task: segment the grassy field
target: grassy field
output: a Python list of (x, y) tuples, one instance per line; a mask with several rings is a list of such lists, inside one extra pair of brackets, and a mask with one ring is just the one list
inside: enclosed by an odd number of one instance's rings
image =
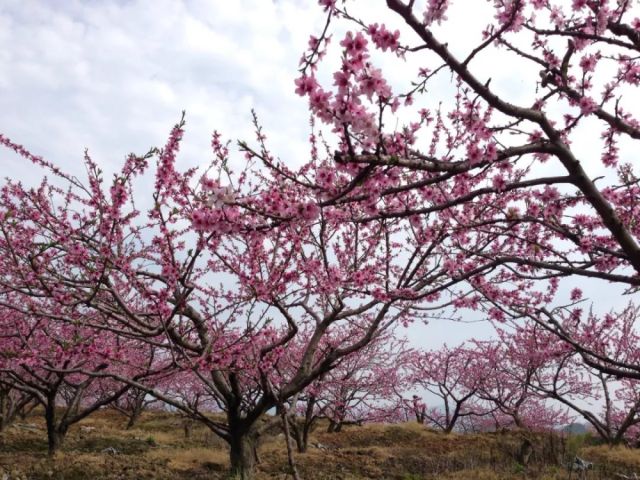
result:
[[(345, 480), (378, 479), (416, 480), (423, 479), (457, 480), (462, 479), (496, 480), (501, 479), (569, 479), (567, 468), (557, 464), (558, 460), (566, 461), (577, 454), (594, 463), (594, 469), (587, 474), (587, 479), (613, 479), (618, 474), (632, 475), (640, 470), (640, 450), (592, 445), (587, 437), (573, 437), (563, 441), (546, 435), (531, 437), (533, 449), (527, 465), (519, 464), (523, 433), (511, 433), (471, 435), (443, 434), (432, 432), (416, 424), (353, 426), (339, 433), (326, 434), (321, 427), (312, 436), (309, 452), (295, 456), (302, 479), (341, 479)], [(228, 453), (225, 444), (202, 427), (195, 426), (189, 438), (185, 438), (181, 418), (169, 413), (147, 413), (133, 430), (124, 430), (125, 419), (112, 412), (105, 411), (88, 418), (69, 432), (63, 452), (51, 459), (46, 456), (46, 436), (43, 423), (38, 416), (32, 416), (8, 429), (0, 438), (0, 480), (78, 479), (227, 479)], [(257, 479), (289, 479), (284, 438), (281, 434), (262, 441)], [(580, 478), (574, 473), (571, 478)]]

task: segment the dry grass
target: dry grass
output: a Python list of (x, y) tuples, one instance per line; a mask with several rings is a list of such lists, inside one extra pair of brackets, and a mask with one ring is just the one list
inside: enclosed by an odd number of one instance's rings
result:
[(226, 470), (228, 464), (227, 451), (205, 447), (192, 447), (182, 449), (162, 448), (153, 450), (146, 453), (144, 457), (151, 461), (157, 461), (168, 467), (171, 470), (182, 472), (188, 472), (200, 469), (205, 469), (222, 471)]
[[(174, 480), (225, 479), (228, 466), (228, 452), (225, 444), (202, 426), (194, 426), (190, 437), (185, 439), (181, 418), (169, 413), (149, 413), (144, 416), (137, 427), (128, 431), (124, 430), (124, 419), (106, 410), (93, 416), (71, 430), (65, 444), (65, 451), (53, 459), (47, 458), (44, 425), (39, 417), (32, 417), (5, 432), (0, 440), (0, 479), (6, 472), (11, 480), (149, 479)], [(312, 436), (308, 453), (295, 455), (299, 470), (304, 480), (358, 480), (371, 479), (416, 480), (436, 479), (451, 480), (475, 479), (482, 480), (529, 479), (542, 480), (567, 480), (569, 471), (555, 463), (548, 435), (534, 438), (534, 455), (526, 468), (517, 462), (517, 454), (522, 438), (521, 434), (444, 435), (415, 424), (398, 425), (372, 425), (348, 428), (341, 433), (327, 434), (321, 427)], [(566, 459), (576, 453), (595, 464), (597, 468), (586, 477), (592, 480), (613, 478), (614, 473), (640, 473), (640, 451), (579, 443), (560, 444), (556, 441), (553, 448), (564, 448)], [(261, 446), (257, 480), (289, 479), (284, 439), (281, 434), (264, 440)], [(114, 456), (103, 451), (109, 446), (120, 452)]]
[(582, 454), (591, 461), (602, 466), (607, 466), (609, 470), (613, 470), (637, 472), (640, 476), (640, 451), (637, 449), (630, 449), (623, 446), (618, 446), (612, 447), (603, 445), (584, 448)]

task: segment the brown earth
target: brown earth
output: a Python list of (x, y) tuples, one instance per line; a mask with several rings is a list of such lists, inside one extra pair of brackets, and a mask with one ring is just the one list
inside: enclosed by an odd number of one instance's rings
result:
[[(587, 479), (612, 479), (618, 474), (632, 475), (640, 470), (640, 450), (617, 447), (598, 446), (584, 436), (562, 439), (548, 435), (528, 436), (534, 448), (527, 465), (521, 465), (519, 453), (525, 434), (516, 432), (492, 434), (444, 434), (433, 432), (417, 424), (352, 426), (339, 433), (326, 433), (322, 427), (312, 434), (309, 451), (295, 456), (301, 477), (306, 480), (352, 480), (375, 479), (412, 480), (432, 479), (455, 480), (467, 479), (490, 480), (515, 479), (564, 480), (570, 478), (566, 466), (558, 465), (559, 460), (565, 462), (577, 454), (594, 463), (594, 470), (588, 472)], [(203, 428), (195, 425), (189, 438), (185, 438), (182, 421), (177, 415), (163, 412), (146, 413), (135, 428), (124, 431), (125, 419), (110, 411), (102, 411), (73, 427), (66, 440), (63, 452), (52, 458), (47, 457), (46, 435), (43, 422), (38, 415), (31, 416), (10, 428), (0, 436), (0, 480), (160, 479), (174, 480), (227, 479), (228, 453), (225, 443)], [(260, 448), (257, 480), (290, 478), (283, 434), (264, 439)], [(575, 472), (571, 478), (579, 478)]]

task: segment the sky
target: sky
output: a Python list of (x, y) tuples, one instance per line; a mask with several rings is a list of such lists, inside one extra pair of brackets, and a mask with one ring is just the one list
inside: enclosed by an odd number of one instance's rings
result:
[[(299, 76), (298, 63), (310, 34), (320, 34), (326, 16), (314, 0), (221, 0), (87, 1), (3, 0), (0, 4), (0, 106), (0, 132), (74, 174), (82, 174), (82, 158), (85, 147), (106, 172), (113, 171), (129, 152), (143, 153), (153, 146), (161, 146), (184, 109), (188, 125), (178, 162), (180, 167), (206, 165), (211, 158), (210, 137), (213, 130), (219, 130), (227, 139), (253, 139), (250, 109), (254, 109), (265, 128), (272, 151), (291, 165), (301, 165), (308, 157), (309, 116), (306, 100), (294, 94), (294, 79)], [(486, 324), (470, 323), (453, 329), (449, 323), (434, 322), (429, 327), (415, 326), (411, 337), (424, 346), (452, 345), (472, 336), (484, 336), (489, 330)], [(536, 80), (538, 72), (510, 68), (494, 69), (496, 58), (482, 58), (481, 76), (492, 79), (492, 87), (516, 100), (522, 100), (520, 92), (530, 91), (525, 84)], [(458, 18), (455, 28), (466, 35), (451, 35), (450, 48), (461, 53), (479, 37), (487, 2), (474, 2), (473, 15), (468, 15), (469, 2), (456, 2), (449, 16)], [(408, 85), (420, 65), (414, 61), (388, 63), (388, 56), (379, 60), (394, 85)], [(383, 2), (354, 2), (354, 13), (368, 19), (387, 22), (388, 26), (406, 32), (384, 9)], [(30, 180), (30, 165), (6, 152), (0, 152), (1, 175)], [(439, 76), (425, 101), (431, 108), (452, 92), (450, 76)], [(600, 304), (614, 306), (619, 294), (612, 291)], [(587, 153), (593, 146), (587, 141), (575, 148)], [(323, 70), (326, 81), (338, 57)], [(343, 26), (333, 33), (338, 40)]]
[[(117, 165), (127, 152), (145, 152), (148, 147), (162, 144), (183, 109), (187, 112), (187, 131), (180, 163), (198, 165), (210, 158), (210, 134), (215, 128), (229, 138), (253, 139), (251, 109), (255, 109), (266, 130), (272, 150), (291, 164), (302, 164), (308, 156), (309, 117), (306, 100), (294, 95), (294, 79), (299, 76), (298, 65), (310, 34), (320, 34), (326, 15), (314, 0), (256, 0), (212, 1), (208, 0), (100, 1), (4, 0), (0, 5), (0, 44), (7, 47), (0, 50), (0, 129), (4, 134), (69, 170), (77, 167), (85, 147), (102, 166)], [(406, 87), (417, 72), (420, 62), (388, 62), (388, 54), (378, 59), (393, 85)], [(384, 7), (382, 2), (353, 2), (353, 13), (371, 21), (383, 21), (392, 28), (404, 28)], [(467, 18), (462, 21), (466, 34), (456, 39), (463, 45), (479, 38), (479, 23)], [(320, 76), (328, 81), (340, 54), (332, 55)], [(438, 78), (435, 89), (444, 92), (452, 90), (449, 76)], [(333, 46), (337, 48), (344, 24), (335, 29)], [(433, 90), (428, 100), (435, 106), (440, 98)], [(17, 161), (10, 165), (15, 173), (25, 168)], [(513, 91), (513, 83), (505, 71), (506, 86)], [(479, 7), (474, 19), (483, 11)]]
[[(305, 156), (308, 119), (305, 102), (293, 93), (297, 62), (311, 30), (322, 20), (322, 12), (313, 2), (225, 1), (114, 1), (88, 2), (71, 0), (62, 2), (10, 0), (0, 5), (0, 44), (10, 46), (0, 51), (0, 128), (5, 134), (65, 168), (78, 168), (85, 147), (103, 166), (116, 165), (131, 151), (141, 153), (164, 142), (171, 128), (179, 119), (182, 110), (186, 110), (188, 126), (180, 162), (184, 164), (201, 164), (210, 159), (210, 135), (215, 128), (232, 138), (251, 138), (251, 109), (255, 108), (264, 124), (276, 126), (268, 133), (274, 150), (286, 158)], [(12, 163), (11, 168), (22, 170), (22, 165)]]

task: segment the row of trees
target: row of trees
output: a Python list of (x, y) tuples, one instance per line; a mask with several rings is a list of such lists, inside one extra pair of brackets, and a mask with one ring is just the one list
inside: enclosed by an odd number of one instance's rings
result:
[[(361, 417), (386, 419), (390, 390), (406, 381), (396, 368), (403, 340), (393, 338), (394, 327), (466, 310), (500, 325), (498, 342), (472, 342), (457, 349), (411, 356), (411, 379), (445, 399), (445, 416), (424, 406), (418, 397), (407, 401), (420, 419), (447, 430), (490, 416), (495, 425), (548, 425), (554, 411), (549, 398), (581, 414), (606, 440), (619, 441), (635, 429), (639, 368), (634, 305), (623, 304), (606, 316), (584, 309), (583, 293), (575, 287), (577, 278), (622, 287), (632, 297), (640, 284), (639, 189), (635, 166), (624, 162), (627, 149), (640, 137), (640, 124), (624, 100), (633, 95), (640, 79), (636, 56), (640, 46), (639, 26), (632, 2), (574, 1), (570, 6), (546, 0), (495, 0), (479, 43), (470, 48), (436, 34), (444, 24), (456, 25), (451, 1), (429, 1), (423, 13), (411, 1), (387, 0), (387, 7), (408, 36), (353, 14), (334, 0), (320, 0), (328, 19), (322, 35), (312, 37), (303, 58), (295, 92), (307, 98), (313, 121), (309, 160), (296, 169), (275, 157), (255, 116), (255, 141), (239, 143), (241, 162), (217, 131), (212, 138), (213, 161), (205, 171), (181, 170), (177, 161), (185, 119), (174, 127), (165, 146), (141, 156), (130, 154), (110, 180), (87, 153), (83, 181), (1, 135), (0, 142), (42, 172), (34, 186), (7, 177), (0, 193), (0, 366), (3, 384), (45, 406), (51, 450), (56, 450), (71, 424), (127, 395), (156, 398), (200, 422), (229, 443), (232, 471), (244, 479), (252, 478), (258, 439), (282, 419), (302, 446), (315, 417), (329, 416), (335, 428)], [(522, 80), (524, 93), (491, 84), (491, 73), (479, 59), (493, 55), (532, 74)], [(422, 62), (414, 80), (399, 87), (386, 78), (375, 62), (404, 62), (411, 57)], [(353, 27), (339, 42), (340, 65), (329, 86), (321, 61), (331, 52), (330, 33), (337, 23)], [(432, 83), (444, 75), (452, 78), (449, 101), (434, 103), (428, 96)], [(606, 402), (603, 416), (583, 408), (581, 399), (594, 397), (596, 381)], [(602, 136), (590, 149), (578, 148), (596, 129)], [(207, 415), (214, 408), (224, 415)]]
[[(634, 446), (638, 444), (639, 407), (640, 391), (637, 380), (618, 377), (598, 370), (584, 363), (579, 355), (571, 346), (533, 323), (512, 332), (499, 331), (499, 340), (486, 342), (473, 341), (453, 349), (445, 347), (440, 350), (424, 353), (412, 367), (414, 381), (440, 400), (445, 408), (419, 409), (419, 420), (446, 432), (456, 429), (477, 430), (512, 428), (531, 430), (547, 430), (558, 429), (575, 419), (586, 422), (601, 439), (610, 444), (623, 443)], [(620, 348), (615, 327), (609, 325), (608, 330), (599, 332), (610, 349)], [(637, 318), (637, 308), (627, 312), (627, 321), (634, 322)]]
[[(346, 425), (380, 422), (415, 421), (447, 433), (454, 431), (495, 431), (514, 428), (535, 431), (549, 431), (564, 426), (575, 418), (588, 422), (595, 433), (608, 443), (638, 444), (640, 395), (636, 380), (614, 377), (586, 365), (572, 347), (534, 324), (514, 332), (498, 331), (500, 339), (491, 341), (472, 341), (454, 348), (445, 347), (431, 351), (415, 350), (391, 332), (376, 337), (365, 347), (349, 356), (298, 394), (276, 406), (284, 410), (297, 451), (304, 454), (308, 447), (309, 435), (321, 420), (328, 420), (329, 431), (338, 432)], [(23, 359), (3, 371), (0, 381), (1, 431), (40, 405), (47, 421), (50, 454), (61, 448), (68, 428), (101, 407), (113, 408), (128, 418), (126, 428), (132, 428), (143, 412), (159, 400), (149, 394), (159, 392), (161, 397), (189, 407), (189, 415), (220, 412), (219, 406), (193, 373), (175, 369), (169, 374), (146, 381), (144, 389), (131, 386), (131, 382), (96, 374), (52, 374), (55, 357), (41, 353), (28, 364)], [(611, 323), (608, 330), (599, 334), (615, 348), (620, 344)], [(278, 368), (293, 369), (300, 359), (289, 352), (287, 359), (279, 361)], [(76, 357), (77, 362), (89, 363), (95, 358), (92, 352), (83, 352)], [(153, 350), (148, 351), (146, 372), (152, 371), (154, 364)], [(134, 378), (124, 365), (117, 375), (125, 379)], [(635, 322), (638, 311), (628, 310), (626, 322)], [(23, 350), (42, 348), (41, 339), (36, 344), (23, 344)]]

